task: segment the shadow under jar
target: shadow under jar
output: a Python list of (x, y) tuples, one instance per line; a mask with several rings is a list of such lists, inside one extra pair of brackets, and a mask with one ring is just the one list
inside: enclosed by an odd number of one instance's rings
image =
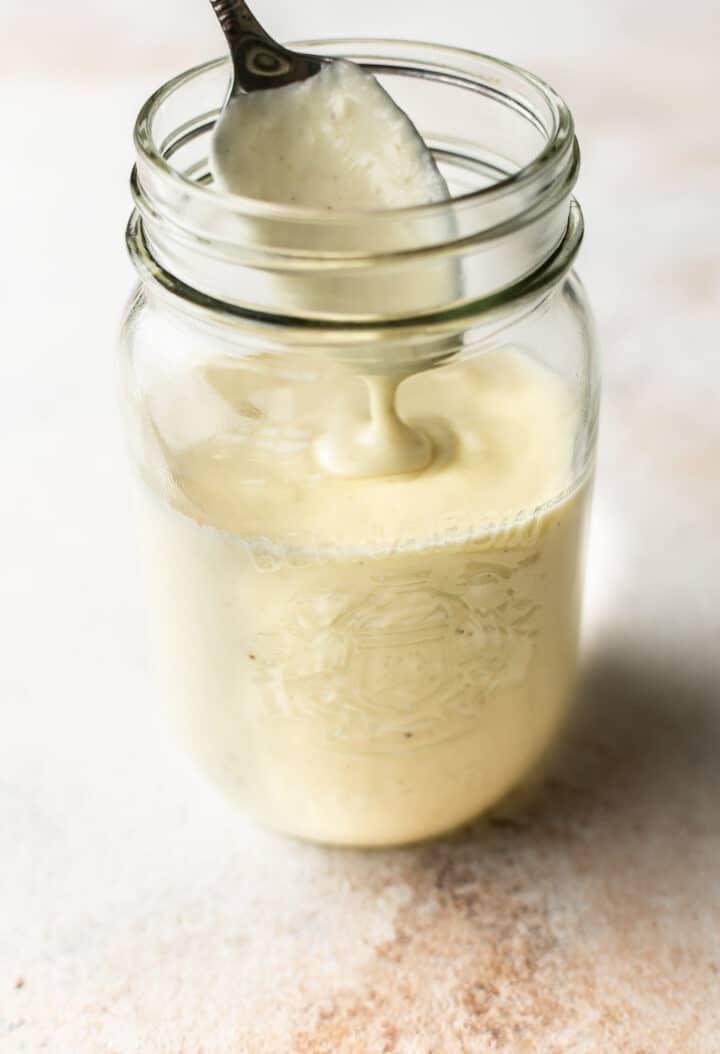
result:
[[(598, 378), (592, 325), (582, 285), (571, 270), (582, 236), (582, 214), (571, 196), (579, 161), (571, 114), (551, 89), (525, 71), (471, 52), (405, 42), (324, 40), (301, 47), (353, 59), (375, 74), (424, 135), (450, 187), (450, 201), (385, 212), (329, 212), (223, 195), (213, 186), (207, 163), (209, 137), (230, 77), (226, 61), (212, 62), (177, 77), (154, 94), (139, 114), (128, 245), (141, 279), (124, 318), (120, 348), (123, 397), (145, 528), (155, 658), (167, 704), (184, 743), (203, 770), (251, 815), (279, 831), (322, 842), (363, 846), (398, 844), (433, 836), (472, 819), (518, 785), (548, 749), (570, 706), (577, 647), (583, 539), (596, 437)], [(429, 452), (427, 466), (407, 472), (373, 461), (377, 443), (392, 452), (396, 426), (419, 436)], [(340, 471), (324, 455), (334, 446), (344, 452)]]

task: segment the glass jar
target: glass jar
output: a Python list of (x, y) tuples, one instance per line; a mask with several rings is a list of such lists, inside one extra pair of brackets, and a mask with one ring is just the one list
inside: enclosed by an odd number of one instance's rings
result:
[[(470, 821), (515, 788), (542, 758), (565, 719), (571, 701), (579, 621), (583, 539), (594, 453), (599, 389), (593, 331), (583, 287), (571, 268), (582, 238), (582, 215), (571, 195), (580, 163), (571, 114), (555, 92), (527, 72), (472, 52), (406, 42), (321, 40), (301, 47), (356, 60), (374, 73), (422, 132), (449, 184), (452, 200), (385, 212), (332, 212), (230, 197), (212, 187), (207, 142), (228, 86), (228, 63), (213, 61), (177, 77), (150, 98), (138, 117), (128, 246), (141, 279), (125, 314), (120, 348), (123, 395), (147, 545), (155, 658), (165, 698), (181, 737), (203, 770), (249, 813), (279, 831), (327, 843), (377, 846), (423, 839)], [(394, 453), (411, 438), (424, 453), (408, 469)]]

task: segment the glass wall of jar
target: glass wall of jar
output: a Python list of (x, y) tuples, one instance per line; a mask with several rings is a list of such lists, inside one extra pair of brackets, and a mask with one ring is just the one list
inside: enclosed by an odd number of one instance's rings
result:
[(323, 842), (366, 846), (403, 843), (431, 836), (471, 820), (516, 787), (540, 761), (566, 718), (572, 695), (581, 593), (582, 547), (596, 436), (598, 377), (592, 325), (583, 288), (571, 268), (582, 238), (582, 215), (571, 195), (580, 160), (570, 112), (551, 89), (527, 72), (478, 54), (428, 45), (378, 41), (320, 41), (302, 47), (352, 58), (373, 72), (415, 123), (433, 152), (452, 192), (449, 202), (383, 212), (329, 212), (223, 195), (212, 186), (207, 142), (226, 90), (229, 70), (223, 60), (198, 67), (167, 84), (148, 101), (138, 119), (129, 248), (141, 279), (124, 318), (120, 348), (123, 398), (145, 532), (155, 658), (166, 702), (183, 740), (204, 771), (249, 813), (278, 830)]

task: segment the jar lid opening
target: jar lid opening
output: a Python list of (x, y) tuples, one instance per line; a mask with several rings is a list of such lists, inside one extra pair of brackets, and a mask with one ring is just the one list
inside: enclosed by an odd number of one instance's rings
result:
[(557, 255), (569, 231), (571, 195), (579, 169), (579, 154), (571, 113), (563, 101), (537, 77), (508, 63), (469, 51), (405, 41), (335, 40), (302, 42), (302, 49), (349, 58), (373, 72), (417, 127), (434, 154), (452, 194), (450, 199), (423, 205), (373, 211), (329, 210), (275, 203), (223, 193), (213, 186), (207, 159), (209, 139), (228, 85), (229, 60), (215, 60), (181, 74), (156, 91), (140, 111), (135, 134), (138, 157), (132, 186), (145, 248), (132, 253), (136, 263), (152, 258), (154, 270), (173, 276), (175, 286), (196, 289), (201, 295), (252, 314), (361, 322), (379, 317), (404, 320), (452, 312), (518, 288)]

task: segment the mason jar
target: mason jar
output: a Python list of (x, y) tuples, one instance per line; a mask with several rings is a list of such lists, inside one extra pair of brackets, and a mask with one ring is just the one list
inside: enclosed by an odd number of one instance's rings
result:
[(571, 114), (563, 101), (536, 76), (491, 57), (433, 45), (377, 40), (321, 40), (301, 48), (351, 59), (373, 73), (420, 130), (447, 182), (451, 199), (424, 206), (362, 213), (282, 205), (220, 193), (208, 168), (209, 139), (228, 87), (229, 63), (216, 60), (178, 76), (149, 98), (137, 120), (128, 246), (140, 279), (125, 314), (120, 344), (122, 393), (145, 541), (154, 658), (163, 698), (179, 735), (199, 766), (247, 813), (278, 831), (326, 843), (376, 847), (427, 838), (474, 819), (525, 780), (556, 738), (571, 705), (580, 613), (583, 541), (593, 467), (599, 388), (593, 329), (584, 289), (573, 269), (584, 226), (572, 193), (580, 159)]

